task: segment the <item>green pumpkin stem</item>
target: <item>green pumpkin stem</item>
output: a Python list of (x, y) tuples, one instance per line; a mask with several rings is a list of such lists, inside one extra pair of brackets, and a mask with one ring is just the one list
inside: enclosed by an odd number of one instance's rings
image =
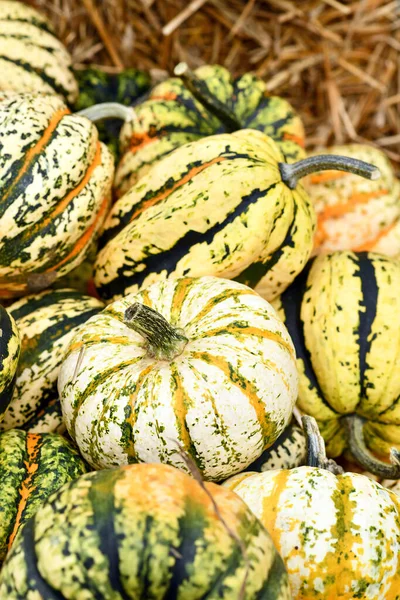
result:
[(381, 478), (390, 479), (400, 479), (400, 452), (393, 447), (390, 452), (390, 459), (392, 464), (387, 463), (380, 460), (373, 455), (367, 447), (365, 443), (363, 430), (365, 420), (359, 415), (354, 414), (345, 416), (341, 420), (345, 426), (348, 447), (351, 453), (358, 463), (368, 471)]
[(106, 102), (93, 105), (87, 108), (80, 110), (76, 114), (83, 116), (94, 122), (96, 122), (105, 119), (114, 118), (123, 120), (125, 122), (130, 122), (135, 119), (135, 112), (133, 108), (116, 102)]
[(307, 415), (303, 415), (302, 420), (303, 430), (306, 436), (307, 452), (307, 465), (313, 467), (324, 469), (334, 474), (340, 474), (344, 472), (342, 468), (333, 459), (327, 459), (324, 439), (321, 435), (315, 418)]
[(229, 133), (242, 129), (242, 125), (233, 112), (229, 109), (217, 98), (209, 91), (206, 83), (202, 80), (190, 69), (186, 63), (182, 62), (177, 65), (174, 70), (174, 74), (181, 78), (185, 86), (192, 94), (208, 111), (219, 119), (224, 125)]
[(283, 182), (291, 189), (295, 189), (300, 179), (310, 174), (325, 170), (337, 170), (352, 173), (371, 180), (375, 180), (379, 179), (381, 175), (379, 169), (375, 166), (369, 163), (356, 159), (344, 156), (336, 155), (317, 155), (296, 162), (291, 164), (283, 163), (279, 163), (279, 168)]
[(142, 336), (148, 342), (148, 351), (151, 356), (159, 360), (165, 360), (170, 361), (181, 354), (187, 343), (188, 339), (179, 329), (172, 327), (168, 321), (157, 311), (145, 305), (139, 303), (135, 303), (127, 308), (124, 315), (124, 323), (130, 328)]

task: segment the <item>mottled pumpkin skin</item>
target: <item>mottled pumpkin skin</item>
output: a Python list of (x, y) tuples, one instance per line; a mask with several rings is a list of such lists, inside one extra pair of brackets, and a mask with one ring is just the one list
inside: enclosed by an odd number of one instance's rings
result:
[(0, 426), (2, 430), (18, 427), (23, 427), (30, 431), (41, 432), (63, 430), (63, 426), (60, 409), (54, 406), (58, 396), (57, 389), (57, 377), (64, 353), (71, 338), (86, 321), (104, 308), (103, 303), (95, 298), (83, 295), (73, 290), (53, 290), (26, 297), (12, 304), (8, 310), (15, 320), (19, 330), (21, 339), (21, 352), (17, 372), (13, 397)]
[(0, 305), (0, 422), (12, 398), (15, 382), (16, 373), (20, 354), (20, 336), (17, 326), (13, 317), (4, 307)]
[(62, 436), (54, 434), (32, 434), (16, 429), (0, 434), (0, 476), (1, 486), (0, 509), (0, 563), (3, 561), (20, 527), (31, 517), (50, 495), (57, 491), (62, 485), (75, 479), (87, 472), (87, 467), (75, 448)]
[(95, 283), (101, 297), (110, 300), (135, 291), (158, 280), (171, 277), (212, 275), (237, 280), (253, 288), (268, 300), (281, 293), (305, 265), (312, 249), (315, 220), (314, 210), (301, 184), (291, 191), (282, 181), (278, 163), (285, 161), (279, 149), (272, 139), (260, 132), (247, 129), (235, 133), (211, 136), (179, 148), (164, 158), (125, 195), (114, 205), (107, 218), (101, 242), (104, 246), (98, 255), (95, 266)]
[(78, 94), (78, 86), (71, 69), (71, 58), (65, 47), (55, 36), (52, 26), (48, 20), (31, 7), (17, 1), (1, 0), (0, 5), (0, 90), (9, 91), (14, 91), (18, 93), (35, 92), (60, 95), (70, 103), (74, 101)]
[(319, 154), (332, 153), (362, 160), (375, 165), (380, 169), (381, 177), (375, 181), (366, 180), (354, 174), (337, 171), (318, 172), (304, 179), (304, 184), (314, 204), (317, 215), (317, 228), (315, 240), (315, 253), (328, 252), (336, 250), (373, 251), (394, 256), (400, 253), (400, 183), (397, 179), (390, 161), (382, 151), (366, 145), (353, 144), (342, 146), (336, 146), (314, 153)]
[[(149, 169), (152, 165), (173, 150), (187, 143), (208, 136), (226, 132), (226, 128), (221, 121), (201, 105), (186, 88), (179, 78), (170, 78), (155, 87), (144, 102), (135, 106), (136, 117), (132, 122), (125, 124), (121, 132), (121, 148), (123, 155), (117, 169), (115, 183), (117, 192), (120, 196), (131, 188)], [(300, 118), (288, 102), (282, 98), (268, 95), (264, 81), (252, 74), (246, 74), (234, 80), (229, 71), (220, 65), (210, 65), (198, 68), (194, 73), (205, 82), (210, 92), (234, 113), (244, 129), (248, 128), (260, 131), (272, 137), (278, 144), (287, 162), (304, 158), (304, 128)]]
[(336, 476), (325, 470), (309, 467), (300, 467), (292, 470), (269, 471), (264, 473), (246, 473), (235, 477), (224, 484), (239, 495), (261, 521), (271, 536), (285, 563), (289, 576), (293, 600), (352, 600), (356, 598), (368, 600), (400, 600), (400, 501), (399, 497), (363, 475), (351, 473)]
[[(242, 470), (274, 442), (288, 423), (297, 394), (297, 373), (292, 343), (283, 325), (269, 304), (250, 289), (240, 284), (212, 277), (197, 278), (183, 278), (155, 284), (137, 295), (130, 295), (108, 306), (106, 310), (92, 318), (71, 341), (61, 368), (58, 385), (62, 408), (68, 431), (87, 461), (96, 469), (135, 462), (164, 462), (187, 471), (186, 463), (177, 451), (179, 445), (191, 456), (206, 479), (219, 480)], [(157, 310), (175, 327), (182, 329), (189, 341), (181, 354), (171, 361), (158, 360), (150, 356), (143, 338), (123, 323), (124, 311), (136, 301)]]
[(98, 141), (98, 135), (95, 126), (86, 118), (70, 114), (65, 104), (56, 96), (26, 94), (22, 96), (12, 96), (0, 102), (0, 230), (2, 234), (0, 241), (0, 299), (26, 294), (49, 286), (51, 282), (71, 271), (84, 260), (91, 243), (97, 237), (109, 207), (113, 174), (113, 160), (106, 146)]
[(306, 440), (303, 431), (299, 426), (292, 422), (286, 428), (270, 448), (264, 451), (258, 459), (248, 466), (245, 470), (255, 472), (261, 472), (278, 469), (291, 469), (305, 464), (306, 460)]
[[(276, 551), (269, 535), (240, 498), (228, 490), (214, 484), (201, 485), (191, 477), (165, 465), (136, 465), (128, 467), (91, 473), (64, 487), (50, 499), (22, 529), (9, 554), (0, 576), (0, 597), (15, 600), (79, 599), (118, 600), (133, 598), (137, 600), (188, 599), (231, 600), (241, 597), (245, 600), (267, 598), (273, 600), (290, 600), (289, 586), (283, 563)], [(242, 552), (247, 554), (248, 574), (246, 579), (246, 562)]]
[(355, 253), (343, 251), (317, 257), (310, 266), (274, 304), (284, 321), (295, 344), (300, 380), (298, 405), (303, 412), (315, 417), (326, 442), (328, 454), (335, 457), (340, 455), (346, 447), (345, 435), (341, 415), (356, 413), (365, 418), (364, 432), (367, 444), (377, 454), (387, 458), (392, 445), (400, 448), (400, 379), (398, 373), (400, 351), (400, 261), (372, 253)]

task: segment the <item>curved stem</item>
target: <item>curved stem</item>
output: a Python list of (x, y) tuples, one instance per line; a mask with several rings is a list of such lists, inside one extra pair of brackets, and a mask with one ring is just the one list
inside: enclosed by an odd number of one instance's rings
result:
[(78, 112), (76, 114), (83, 116), (94, 122), (104, 119), (115, 118), (120, 119), (126, 122), (131, 122), (137, 116), (133, 108), (114, 102), (107, 102), (93, 105)]
[(344, 156), (327, 154), (309, 157), (291, 164), (283, 163), (279, 163), (279, 168), (283, 182), (291, 189), (295, 189), (299, 180), (307, 175), (320, 171), (327, 170), (336, 170), (349, 172), (371, 180), (375, 180), (379, 179), (381, 175), (379, 169), (375, 166), (369, 163), (356, 159)]
[(353, 414), (342, 417), (342, 421), (344, 422), (347, 436), (347, 442), (351, 453), (360, 465), (370, 472), (382, 478), (391, 479), (400, 479), (400, 452), (393, 447), (390, 452), (390, 459), (392, 464), (385, 463), (374, 456), (367, 447), (365, 443), (363, 429), (365, 420), (358, 415)]
[(307, 466), (315, 467), (327, 470), (334, 474), (340, 474), (344, 472), (342, 468), (338, 465), (332, 459), (328, 459), (326, 455), (325, 444), (322, 436), (321, 435), (315, 418), (307, 415), (302, 415), (302, 421), (303, 429), (306, 437), (307, 451)]
[(186, 63), (179, 63), (174, 70), (174, 74), (182, 79), (185, 86), (192, 94), (207, 110), (218, 118), (225, 126), (228, 132), (233, 132), (242, 129), (242, 125), (234, 113), (230, 110), (217, 98), (209, 91), (206, 83), (202, 80), (190, 69)]
[(172, 327), (168, 321), (157, 311), (149, 307), (139, 303), (135, 303), (127, 308), (124, 315), (124, 323), (130, 328), (145, 338), (148, 343), (148, 351), (150, 355), (159, 360), (171, 360), (181, 354), (187, 343), (188, 339), (179, 329)]

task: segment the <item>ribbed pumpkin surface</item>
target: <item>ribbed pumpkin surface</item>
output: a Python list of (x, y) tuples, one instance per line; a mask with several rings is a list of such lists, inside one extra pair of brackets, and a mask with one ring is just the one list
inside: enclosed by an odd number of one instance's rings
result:
[(0, 596), (9, 600), (85, 599), (111, 600), (175, 600), (232, 600), (240, 597), (246, 600), (262, 599), (289, 600), (290, 596), (285, 569), (267, 533), (240, 498), (228, 490), (213, 484), (205, 484), (204, 488), (194, 479), (168, 466), (154, 465), (136, 465), (113, 470), (91, 473), (64, 487), (26, 524), (11, 551), (0, 576)]
[[(80, 326), (104, 308), (102, 302), (73, 290), (51, 290), (32, 296), (28, 296), (16, 302), (9, 307), (9, 311), (17, 323), (21, 338), (21, 352), (16, 379), (16, 384), (12, 401), (0, 426), (1, 430), (24, 426), (30, 430), (38, 431), (38, 424), (58, 427), (62, 424), (60, 411), (55, 407), (47, 410), (47, 404), (58, 397), (57, 390), (57, 377), (64, 353), (72, 336)], [(43, 421), (43, 412), (48, 415)], [(47, 431), (47, 427), (40, 431)]]
[(7, 408), (12, 396), (15, 383), (15, 378), (20, 352), (20, 335), (14, 319), (8, 311), (0, 305), (0, 421), (2, 418), (3, 414)]
[(324, 470), (310, 467), (301, 467), (288, 471), (271, 471), (264, 473), (248, 473), (234, 477), (224, 485), (233, 490), (245, 501), (269, 532), (288, 569), (289, 579), (294, 600), (351, 600), (355, 599), (398, 600), (400, 596), (400, 499), (396, 494), (385, 489), (365, 476), (352, 473), (336, 476)]
[[(185, 278), (157, 283), (140, 293), (116, 302), (87, 322), (71, 341), (59, 375), (59, 390), (62, 407), (68, 430), (88, 462), (96, 468), (136, 462), (165, 462), (186, 470), (186, 464), (177, 451), (179, 445), (189, 454), (207, 479), (219, 480), (240, 471), (258, 457), (262, 451), (273, 443), (288, 423), (297, 394), (297, 375), (292, 343), (284, 327), (269, 304), (246, 286), (217, 278), (206, 277), (197, 279)], [(149, 353), (143, 338), (123, 322), (125, 310), (136, 301), (156, 310), (176, 327), (181, 329), (189, 340), (181, 354), (170, 361), (154, 359)]]
[[(146, 101), (135, 106), (136, 119), (124, 125), (121, 134), (121, 145), (124, 153), (116, 173), (116, 186), (119, 194), (124, 193), (142, 177), (152, 165), (172, 150), (188, 142), (212, 135), (226, 132), (226, 127), (199, 102), (178, 78), (170, 78), (155, 87)], [(296, 160), (304, 156), (304, 128), (300, 118), (288, 102), (282, 98), (268, 95), (265, 82), (252, 74), (245, 74), (235, 80), (224, 66), (208, 65), (196, 69), (195, 73), (207, 86), (208, 90), (233, 113), (240, 123), (242, 129), (249, 128), (258, 130), (272, 137), (279, 145), (287, 161)]]
[(83, 261), (90, 244), (98, 233), (108, 210), (113, 172), (113, 160), (107, 148), (99, 142), (96, 128), (89, 120), (69, 113), (68, 109), (59, 98), (51, 96), (33, 96), (28, 94), (9, 98), (0, 102), (0, 228), (2, 235), (0, 242), (0, 299), (28, 293), (47, 286), (42, 280), (47, 278), (54, 279), (66, 274)]
[(21, 525), (25, 523), (37, 510), (51, 494), (58, 490), (62, 485), (75, 479), (87, 471), (85, 464), (73, 446), (64, 437), (54, 434), (31, 434), (18, 430), (11, 430), (0, 434), (0, 476), (1, 486), (0, 509), (0, 562), (3, 561)]
[(306, 460), (306, 439), (302, 429), (294, 423), (290, 423), (283, 432), (277, 439), (272, 446), (263, 452), (259, 458), (246, 468), (246, 471), (261, 472), (277, 469), (290, 469), (305, 464)]
[(71, 70), (71, 57), (61, 42), (55, 37), (51, 24), (42, 15), (32, 8), (16, 1), (2, 0), (0, 4), (0, 90), (20, 92), (37, 92), (55, 94), (60, 94), (69, 102), (73, 102), (78, 94), (78, 86)]
[(327, 444), (327, 451), (332, 456), (338, 456), (345, 448), (344, 428), (339, 418), (344, 414), (356, 413), (367, 419), (364, 430), (367, 443), (375, 453), (386, 456), (392, 446), (400, 447), (400, 406), (398, 400), (400, 396), (400, 378), (398, 372), (400, 353), (400, 263), (394, 259), (371, 253), (336, 252), (331, 255), (319, 256), (311, 265), (275, 303), (295, 344), (300, 375), (299, 406), (305, 413), (315, 417)]
[(102, 241), (105, 246), (98, 255), (95, 267), (95, 282), (101, 296), (107, 299), (116, 298), (139, 289), (159, 279), (185, 275), (191, 276), (212, 275), (238, 280), (256, 289), (264, 298), (271, 299), (282, 291), (302, 269), (311, 252), (314, 227), (314, 213), (307, 195), (301, 185), (291, 191), (282, 181), (278, 165), (284, 158), (272, 139), (257, 131), (244, 130), (236, 133), (208, 137), (178, 149), (163, 159), (124, 196), (114, 205), (107, 218)]

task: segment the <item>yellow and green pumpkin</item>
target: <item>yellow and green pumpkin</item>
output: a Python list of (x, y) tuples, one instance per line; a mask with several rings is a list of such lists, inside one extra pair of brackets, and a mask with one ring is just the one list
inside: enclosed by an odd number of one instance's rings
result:
[(0, 304), (0, 422), (4, 413), (7, 409), (12, 397), (14, 389), (21, 344), (19, 332), (13, 316)]
[(206, 480), (221, 480), (244, 469), (275, 441), (289, 421), (297, 394), (297, 369), (292, 343), (282, 323), (268, 303), (252, 290), (241, 284), (213, 277), (180, 278), (154, 284), (137, 295), (128, 295), (89, 320), (70, 341), (59, 375), (58, 386), (63, 413), (69, 434), (75, 441), (85, 459), (96, 469), (137, 462), (162, 462), (187, 470), (186, 464), (179, 452), (180, 447), (190, 455)]
[(11, 316), (15, 319), (21, 338), (21, 352), (17, 370), (14, 393), (3, 420), (0, 424), (0, 431), (16, 427), (22, 427), (34, 432), (44, 432), (64, 429), (57, 393), (57, 377), (64, 354), (71, 338), (86, 321), (105, 307), (101, 301), (72, 290), (49, 290), (36, 295), (26, 297), (12, 304), (8, 309)]
[(113, 160), (106, 146), (98, 141), (98, 135), (95, 126), (86, 118), (71, 114), (65, 104), (57, 96), (25, 94), (21, 96), (14, 95), (0, 102), (0, 229), (2, 233), (0, 240), (0, 298), (9, 298), (42, 289), (75, 268), (84, 260), (90, 245), (99, 233), (109, 207), (113, 172)]
[(2, 492), (0, 498), (0, 564), (4, 559), (15, 538), (20, 527), (31, 517), (50, 495), (57, 491), (62, 485), (75, 479), (87, 472), (87, 468), (83, 460), (71, 443), (61, 436), (56, 434), (32, 434), (16, 429), (0, 433), (0, 477)]
[(126, 467), (89, 473), (66, 485), (50, 498), (22, 528), (10, 551), (0, 575), (0, 597), (9, 600), (47, 600), (51, 598), (62, 600), (84, 599), (111, 600), (135, 599), (140, 600), (156, 600), (201, 599), (222, 600), (267, 598), (271, 600), (291, 600), (287, 574), (267, 532), (239, 497), (223, 487), (210, 483), (202, 484), (193, 478), (167, 465), (133, 465)]
[(53, 28), (49, 21), (33, 8), (22, 3), (12, 0), (1, 0), (0, 5), (0, 91), (14, 91), (18, 93), (35, 92), (60, 95), (69, 103), (74, 102), (78, 95), (78, 86), (71, 69), (71, 58), (65, 47), (55, 36)]

